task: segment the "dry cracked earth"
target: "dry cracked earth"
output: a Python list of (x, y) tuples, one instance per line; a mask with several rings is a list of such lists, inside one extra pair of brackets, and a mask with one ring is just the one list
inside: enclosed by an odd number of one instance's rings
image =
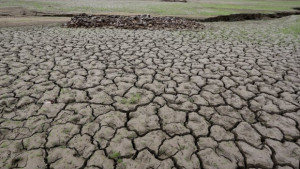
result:
[(66, 168), (141, 169), (145, 168), (171, 169), (219, 169), (248, 168), (299, 169), (300, 145), (300, 42), (298, 37), (274, 33), (277, 24), (285, 24), (294, 18), (290, 17), (279, 20), (231, 23), (215, 23), (206, 25), (206, 30), (194, 31), (140, 30), (106, 29), (70, 29), (57, 26), (44, 26), (12, 28), (0, 28), (0, 168), (24, 168), (28, 169), (47, 168), (59, 169)]

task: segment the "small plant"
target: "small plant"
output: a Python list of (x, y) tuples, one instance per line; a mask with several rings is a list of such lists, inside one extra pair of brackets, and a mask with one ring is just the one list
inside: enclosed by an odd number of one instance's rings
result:
[(136, 104), (141, 98), (141, 94), (137, 93), (135, 95), (131, 96), (131, 98), (129, 100), (129, 104)]
[(183, 145), (179, 145), (179, 149), (182, 150), (184, 150), (186, 147)]
[(68, 134), (71, 132), (71, 129), (65, 128), (63, 129), (63, 133)]
[(110, 155), (111, 158), (116, 160), (119, 159), (120, 155), (121, 156), (120, 152), (115, 152)]
[(41, 152), (39, 152), (35, 154), (35, 157), (39, 157), (43, 156), (43, 153)]
[(121, 157), (121, 156), (120, 152), (116, 152), (112, 153), (109, 157), (117, 161), (117, 163), (122, 163), (123, 161)]
[(127, 99), (125, 98), (124, 97), (121, 101), (122, 104), (126, 104), (127, 103)]
[(8, 144), (7, 143), (3, 143), (0, 147), (0, 148), (4, 148), (8, 147)]
[(166, 153), (167, 149), (165, 148), (163, 148), (159, 150), (159, 154), (161, 155)]
[(71, 120), (72, 122), (76, 123), (80, 121), (80, 118), (78, 117), (72, 117)]
[(124, 98), (121, 100), (121, 103), (124, 104), (134, 104), (138, 103), (141, 98), (142, 97), (140, 93), (137, 93), (133, 95), (129, 98), (128, 99)]

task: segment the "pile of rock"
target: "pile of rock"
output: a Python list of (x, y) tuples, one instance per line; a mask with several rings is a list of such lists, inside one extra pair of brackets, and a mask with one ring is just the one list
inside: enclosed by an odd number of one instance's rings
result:
[(124, 16), (118, 15), (93, 15), (81, 14), (71, 18), (71, 21), (67, 22), (64, 26), (71, 28), (84, 27), (88, 28), (95, 27), (110, 27), (130, 29), (162, 29), (166, 28), (175, 29), (203, 29), (204, 25), (198, 22), (182, 18), (174, 17), (153, 17), (149, 15)]

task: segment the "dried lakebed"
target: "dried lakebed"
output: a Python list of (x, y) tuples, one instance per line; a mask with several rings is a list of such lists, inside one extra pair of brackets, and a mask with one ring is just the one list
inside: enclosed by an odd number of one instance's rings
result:
[(71, 168), (105, 169), (116, 168), (166, 168), (195, 168), (214, 169), (255, 168), (298, 169), (300, 152), (300, 100), (299, 37), (276, 34), (273, 28), (279, 24), (286, 24), (287, 19), (275, 21), (247, 22), (232, 24), (217, 24), (205, 25), (208, 29), (198, 32), (190, 31), (102, 29), (70, 29), (53, 26), (40, 27), (6, 28), (0, 29), (0, 168)]

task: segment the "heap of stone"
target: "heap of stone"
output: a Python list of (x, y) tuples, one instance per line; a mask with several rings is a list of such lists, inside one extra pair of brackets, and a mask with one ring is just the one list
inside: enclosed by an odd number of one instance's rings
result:
[(124, 16), (116, 15), (93, 15), (81, 14), (75, 16), (71, 18), (71, 21), (67, 22), (64, 26), (71, 28), (84, 27), (88, 28), (95, 27), (110, 27), (130, 29), (162, 29), (166, 28), (175, 29), (203, 29), (205, 26), (197, 22), (182, 18), (164, 16), (166, 17), (153, 17), (149, 15)]

